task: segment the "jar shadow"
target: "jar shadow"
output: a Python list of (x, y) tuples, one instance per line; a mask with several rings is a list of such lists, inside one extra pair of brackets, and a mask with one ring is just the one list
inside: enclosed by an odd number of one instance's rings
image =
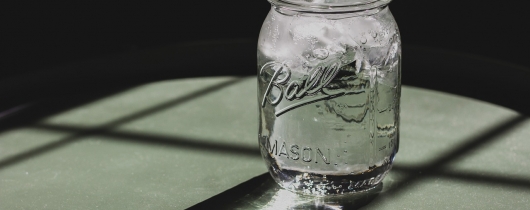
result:
[(282, 188), (272, 179), (268, 173), (265, 173), (224, 192), (189, 208), (190, 209), (201, 209), (214, 207), (217, 209), (258, 209), (262, 210), (283, 209), (358, 209), (368, 204), (378, 196), (383, 189), (383, 183), (378, 184), (377, 186), (369, 190), (353, 194), (348, 194), (319, 197), (297, 194)]

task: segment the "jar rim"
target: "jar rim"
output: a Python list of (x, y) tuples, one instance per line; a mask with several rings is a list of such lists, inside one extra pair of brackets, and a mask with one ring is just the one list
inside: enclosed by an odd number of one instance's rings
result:
[(353, 12), (362, 11), (385, 6), (393, 0), (324, 0), (326, 1), (320, 0), (268, 0), (272, 5), (280, 8), (285, 9), (301, 12), (333, 13)]

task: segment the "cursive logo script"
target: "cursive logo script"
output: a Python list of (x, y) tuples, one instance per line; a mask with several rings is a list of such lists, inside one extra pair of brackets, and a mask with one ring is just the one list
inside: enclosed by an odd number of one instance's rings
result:
[[(267, 62), (261, 69), (259, 74), (263, 77), (264, 72), (269, 70), (272, 76), (266, 88), (261, 105), (263, 108), (267, 102), (273, 106), (278, 105), (284, 99), (291, 101), (297, 100), (295, 102), (276, 111), (275, 115), (279, 116), (298, 107), (319, 101), (337, 97), (348, 94), (355, 94), (363, 92), (365, 90), (347, 90), (339, 88), (334, 88), (330, 87), (330, 83), (334, 80), (340, 70), (340, 63), (333, 63), (330, 65), (319, 65), (309, 70), (309, 74), (304, 76), (299, 79), (293, 79), (291, 70), (286, 64), (275, 61)], [(272, 92), (276, 93), (274, 96)]]

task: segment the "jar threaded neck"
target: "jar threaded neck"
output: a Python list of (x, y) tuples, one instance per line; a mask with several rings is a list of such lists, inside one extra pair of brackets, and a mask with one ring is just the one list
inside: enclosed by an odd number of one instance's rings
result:
[(274, 6), (279, 7), (290, 10), (297, 11), (309, 12), (328, 13), (334, 13), (349, 12), (362, 11), (385, 6), (393, 0), (267, 0)]

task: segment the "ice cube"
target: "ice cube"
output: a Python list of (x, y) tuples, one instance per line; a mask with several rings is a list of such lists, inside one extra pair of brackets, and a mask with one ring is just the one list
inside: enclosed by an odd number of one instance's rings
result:
[(322, 60), (326, 59), (329, 55), (329, 51), (326, 49), (316, 49), (314, 50), (313, 50), (312, 54), (314, 58), (316, 58), (320, 60)]

